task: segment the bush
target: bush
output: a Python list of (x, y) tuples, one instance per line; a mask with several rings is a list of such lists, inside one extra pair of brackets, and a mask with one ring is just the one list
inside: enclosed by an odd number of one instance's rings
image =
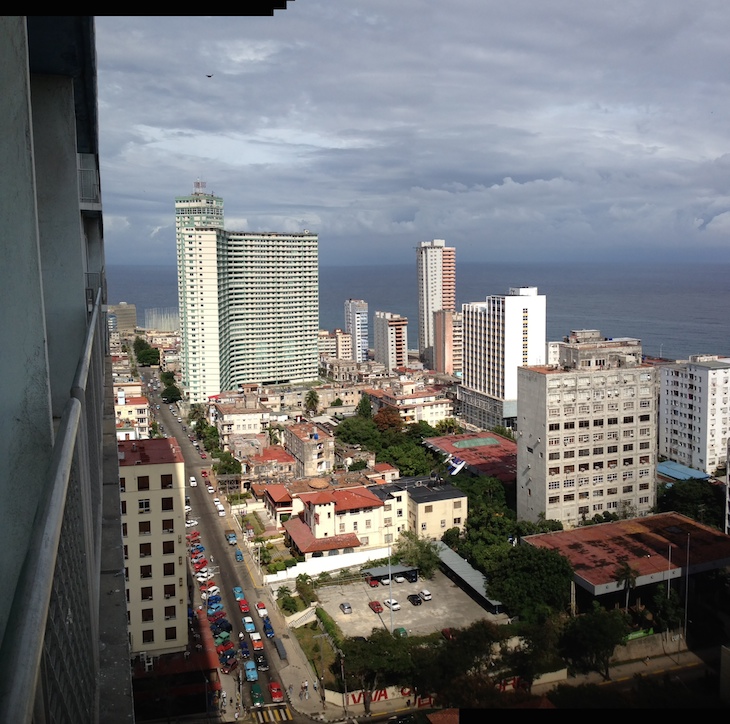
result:
[(322, 607), (316, 607), (316, 615), (322, 625), (325, 632), (332, 638), (336, 645), (340, 644), (342, 636), (339, 628), (335, 622), (327, 612)]
[(281, 598), (281, 609), (285, 612), (290, 615), (296, 613), (298, 609), (298, 607), (296, 599), (290, 595), (286, 595)]

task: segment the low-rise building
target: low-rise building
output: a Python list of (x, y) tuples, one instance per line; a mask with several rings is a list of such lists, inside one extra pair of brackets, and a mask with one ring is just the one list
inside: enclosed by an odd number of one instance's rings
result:
[(303, 422), (285, 426), (284, 431), (284, 448), (295, 458), (295, 477), (314, 477), (323, 475), (332, 471), (334, 467), (334, 437), (321, 426), (308, 422)]
[[(140, 439), (149, 438), (150, 411), (148, 398), (143, 395), (127, 397), (124, 387), (115, 388), (116, 392), (114, 407), (116, 423), (118, 431), (118, 439)], [(130, 430), (135, 430), (136, 434), (131, 433)]]
[(374, 414), (383, 408), (390, 408), (398, 414), (405, 424), (411, 424), (423, 421), (434, 427), (439, 422), (453, 416), (453, 409), (451, 401), (439, 390), (408, 380), (403, 380), (386, 388), (378, 389), (370, 389), (366, 392), (372, 403)]

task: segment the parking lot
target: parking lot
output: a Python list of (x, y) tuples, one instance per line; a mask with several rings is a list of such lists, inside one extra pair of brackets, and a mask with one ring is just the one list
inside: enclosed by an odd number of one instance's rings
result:
[[(391, 595), (400, 605), (400, 609), (392, 612), (392, 628), (404, 627), (409, 635), (423, 635), (439, 631), (444, 628), (463, 628), (478, 620), (486, 619), (497, 623), (507, 621), (504, 614), (494, 615), (477, 603), (465, 592), (438, 570), (432, 580), (420, 579), (416, 582), (392, 583), (391, 588), (387, 586), (370, 587), (365, 581), (349, 584), (341, 584), (318, 588), (319, 603), (337, 623), (346, 636), (369, 636), (373, 628), (382, 627), (389, 630), (391, 626), (391, 612), (385, 605), (381, 614), (375, 614), (367, 604), (375, 599), (381, 603)], [(416, 594), (426, 588), (432, 595), (431, 601), (423, 601), (421, 605), (412, 605), (407, 599), (408, 594)], [(345, 614), (340, 608), (340, 603), (350, 603), (352, 614)]]

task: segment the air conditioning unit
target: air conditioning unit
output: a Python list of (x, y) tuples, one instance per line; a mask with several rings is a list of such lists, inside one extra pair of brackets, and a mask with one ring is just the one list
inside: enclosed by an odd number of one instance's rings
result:
[(172, 594), (165, 594), (164, 597), (166, 599), (170, 599), (172, 596)]

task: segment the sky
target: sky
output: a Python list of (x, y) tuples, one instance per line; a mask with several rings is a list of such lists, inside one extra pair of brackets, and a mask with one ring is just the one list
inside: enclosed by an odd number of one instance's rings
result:
[(438, 238), (457, 248), (457, 263), (537, 261), (730, 261), (730, 5), (724, 0), (618, 0), (608, 3), (567, 0), (293, 0), (272, 16), (96, 17), (101, 176), (107, 264), (175, 265), (174, 198), (192, 193), (196, 180), (225, 201), (225, 228), (234, 231), (317, 231), (322, 265), (415, 264), (415, 246)]

